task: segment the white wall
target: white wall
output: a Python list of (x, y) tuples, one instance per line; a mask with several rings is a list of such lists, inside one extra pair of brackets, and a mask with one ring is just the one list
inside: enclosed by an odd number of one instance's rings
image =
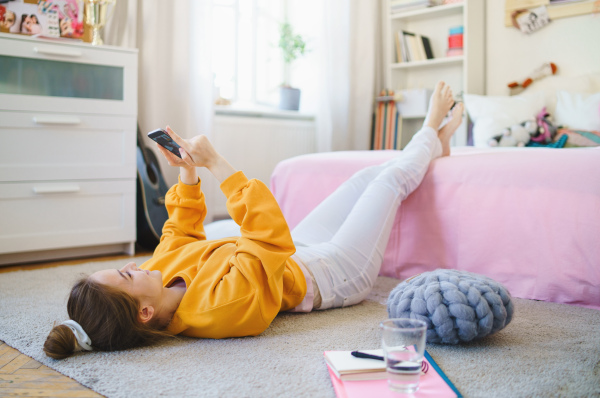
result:
[(557, 19), (541, 29), (529, 35), (524, 34), (515, 28), (504, 26), (504, 1), (498, 0), (486, 0), (486, 91), (488, 95), (507, 95), (509, 91), (506, 85), (512, 81), (522, 81), (536, 68), (546, 62), (554, 62), (558, 67), (558, 74), (577, 76), (592, 72), (600, 72), (600, 15), (589, 14), (580, 16)]

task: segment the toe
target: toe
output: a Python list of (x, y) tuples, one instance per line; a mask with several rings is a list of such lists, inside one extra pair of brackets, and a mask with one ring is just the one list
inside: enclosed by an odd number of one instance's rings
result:
[(444, 82), (443, 81), (439, 81), (436, 85), (435, 91), (438, 92), (442, 92), (442, 90), (446, 87)]
[(445, 85), (443, 88), (441, 93), (442, 99), (445, 102), (447, 102), (451, 95), (451, 92), (449, 86)]

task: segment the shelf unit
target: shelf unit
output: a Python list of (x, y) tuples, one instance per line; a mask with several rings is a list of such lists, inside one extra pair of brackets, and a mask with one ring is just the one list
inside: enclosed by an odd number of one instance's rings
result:
[[(404, 89), (433, 89), (438, 80), (443, 80), (448, 83), (458, 98), (464, 93), (485, 94), (485, 2), (480, 0), (463, 0), (463, 2), (429, 7), (410, 11), (395, 13), (390, 12), (390, 0), (385, 0), (383, 12), (384, 64), (385, 68), (384, 73), (386, 87), (397, 92)], [(397, 62), (395, 34), (403, 30), (429, 37), (435, 59), (410, 62)], [(460, 56), (446, 57), (449, 28), (462, 25), (464, 27), (463, 42), (464, 55)], [(422, 125), (424, 115), (419, 117), (403, 118), (402, 137), (403, 148)], [(452, 145), (457, 146), (467, 145), (467, 115), (453, 138)]]

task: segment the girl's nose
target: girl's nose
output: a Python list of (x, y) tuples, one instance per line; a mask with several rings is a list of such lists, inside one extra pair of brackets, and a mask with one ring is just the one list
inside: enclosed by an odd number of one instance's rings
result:
[(135, 262), (130, 262), (125, 265), (121, 271), (126, 271), (137, 270), (137, 266)]

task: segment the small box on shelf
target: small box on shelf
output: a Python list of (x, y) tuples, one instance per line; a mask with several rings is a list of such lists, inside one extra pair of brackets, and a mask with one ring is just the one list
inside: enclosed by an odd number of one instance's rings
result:
[(446, 53), (447, 57), (463, 55), (464, 53), (463, 46), (463, 42), (464, 30), (463, 26), (456, 26), (449, 29), (448, 44), (448, 49)]
[(433, 91), (429, 89), (409, 89), (405, 90), (397, 90), (400, 94), (396, 104), (398, 110), (403, 118), (412, 118), (425, 117), (429, 104), (429, 100)]

